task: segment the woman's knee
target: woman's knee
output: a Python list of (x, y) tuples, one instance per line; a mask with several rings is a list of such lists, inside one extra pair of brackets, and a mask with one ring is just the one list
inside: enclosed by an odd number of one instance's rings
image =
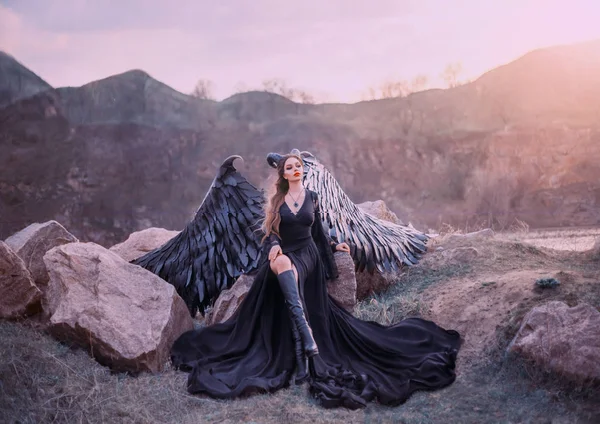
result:
[(282, 254), (283, 255), (280, 255), (270, 263), (271, 269), (271, 270), (277, 274), (289, 270), (293, 269), (292, 268), (291, 260), (287, 256)]

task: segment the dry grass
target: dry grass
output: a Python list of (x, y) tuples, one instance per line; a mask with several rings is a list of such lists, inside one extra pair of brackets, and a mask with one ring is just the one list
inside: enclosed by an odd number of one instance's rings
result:
[[(327, 410), (317, 406), (309, 396), (306, 385), (284, 389), (272, 395), (265, 394), (229, 401), (221, 401), (187, 394), (185, 389), (187, 374), (170, 370), (153, 375), (143, 374), (136, 376), (114, 373), (97, 363), (86, 353), (57, 342), (30, 323), (0, 322), (0, 423), (195, 423), (199, 422), (230, 423), (242, 422), (273, 423), (285, 422), (412, 423), (551, 422), (555, 423), (600, 422), (597, 388), (569, 387), (557, 378), (519, 360), (505, 355), (505, 348), (516, 332), (523, 316), (537, 302), (552, 299), (564, 300), (572, 304), (583, 300), (600, 307), (600, 289), (584, 285), (562, 284), (558, 289), (546, 290), (541, 298), (524, 299), (504, 318), (493, 336), (494, 340), (476, 360), (468, 361), (459, 355), (458, 376), (454, 384), (440, 391), (415, 393), (403, 406), (392, 408), (371, 404), (365, 410), (351, 411), (343, 409)], [(566, 275), (580, 273), (600, 278), (599, 264), (580, 253), (557, 251), (514, 241), (484, 240), (475, 245), (479, 255), (467, 264), (443, 259), (441, 252), (429, 253), (419, 265), (409, 268), (387, 292), (372, 296), (357, 306), (357, 316), (387, 324), (409, 316), (430, 316), (430, 302), (424, 295), (453, 282), (468, 279), (486, 282), (482, 275), (492, 272), (500, 273), (510, 269), (564, 269)], [(482, 283), (481, 297), (493, 288)]]
[(408, 269), (398, 277), (398, 281), (385, 292), (372, 295), (356, 306), (355, 314), (359, 319), (375, 321), (385, 325), (389, 325), (411, 316), (420, 317), (427, 314), (429, 305), (422, 299), (422, 294), (425, 289), (447, 279), (468, 274), (471, 268), (469, 264), (444, 264), (432, 267), (425, 263)]
[(583, 229), (579, 228), (567, 229), (545, 230), (517, 231), (503, 232), (496, 235), (500, 239), (510, 241), (516, 241), (533, 245), (539, 247), (544, 247), (557, 250), (577, 251), (578, 252), (586, 251), (592, 248), (596, 240), (600, 239), (600, 228), (595, 228)]
[[(495, 233), (495, 240), (501, 240), (529, 244), (538, 247), (542, 247), (557, 250), (582, 252), (591, 249), (597, 240), (600, 240), (600, 228), (568, 228), (546, 229), (537, 229), (531, 230), (528, 224), (522, 221), (515, 219), (512, 225), (506, 229)], [(442, 240), (449, 235), (456, 234), (466, 234), (470, 232), (475, 232), (487, 228), (485, 225), (478, 225), (467, 228), (460, 228), (444, 223), (436, 230), (429, 230), (430, 233), (435, 234)], [(433, 244), (438, 245), (439, 241), (434, 237)]]
[(49, 422), (66, 423), (191, 423), (203, 422), (224, 423), (250, 422), (261, 423), (300, 422), (323, 423), (333, 422), (366, 423), (402, 422), (407, 423), (470, 422), (543, 422), (552, 417), (557, 422), (577, 422), (582, 416), (581, 411), (570, 411), (560, 402), (555, 401), (557, 393), (544, 388), (532, 388), (530, 380), (512, 369), (487, 367), (462, 371), (454, 385), (436, 392), (415, 394), (404, 406), (389, 408), (373, 404), (364, 410), (350, 411), (342, 409), (326, 410), (316, 405), (308, 395), (306, 386), (287, 388), (273, 395), (259, 395), (232, 401), (222, 401), (188, 395), (185, 390), (186, 374), (170, 371), (154, 375), (145, 374), (135, 377), (124, 374), (114, 374), (94, 361), (84, 352), (70, 349), (35, 330), (21, 324), (4, 322), (0, 324), (0, 338), (3, 342), (0, 360), (1, 389), (0, 406), (0, 422), (41, 423)]

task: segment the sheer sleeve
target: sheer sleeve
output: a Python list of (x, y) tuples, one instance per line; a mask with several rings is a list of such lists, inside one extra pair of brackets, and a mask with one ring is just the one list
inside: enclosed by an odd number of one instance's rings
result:
[(276, 234), (272, 233), (265, 239), (264, 244), (267, 249), (271, 249), (273, 246), (282, 244), (281, 243), (279, 238)]
[(316, 193), (312, 191), (310, 191), (314, 207), (314, 214), (315, 212), (314, 220), (311, 231), (313, 239), (318, 249), (324, 264), (325, 269), (328, 279), (336, 279), (338, 276), (338, 269), (333, 255), (337, 244), (325, 231), (321, 222), (321, 214), (318, 197)]

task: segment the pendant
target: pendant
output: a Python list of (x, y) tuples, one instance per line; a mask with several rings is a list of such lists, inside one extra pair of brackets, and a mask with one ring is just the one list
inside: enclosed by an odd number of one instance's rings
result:
[(298, 208), (296, 207), (298, 207), (298, 203), (296, 201), (294, 204), (294, 207)]

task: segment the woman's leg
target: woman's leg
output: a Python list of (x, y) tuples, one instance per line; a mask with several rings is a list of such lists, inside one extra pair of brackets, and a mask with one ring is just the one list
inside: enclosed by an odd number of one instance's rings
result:
[(285, 271), (292, 270), (294, 273), (296, 280), (298, 277), (297, 270), (292, 262), (288, 256), (281, 253), (276, 259), (270, 261), (270, 267), (273, 272), (277, 275)]
[[(288, 309), (291, 322), (292, 332), (292, 336), (295, 346), (296, 366), (295, 379), (295, 384), (301, 384), (307, 380), (309, 376), (308, 367), (308, 358), (305, 356), (303, 347), (302, 338), (299, 330), (293, 317), (291, 310)], [(290, 267), (294, 273), (296, 281), (298, 281), (298, 273), (296, 268), (293, 263), (289, 260), (282, 259), (275, 263), (275, 261), (271, 262), (271, 270), (277, 275), (282, 272), (289, 271)]]
[(303, 344), (302, 348), (307, 357), (311, 357), (318, 354), (318, 348), (312, 334), (310, 327), (307, 322), (298, 289), (297, 274), (290, 259), (285, 255), (281, 255), (271, 262), (271, 268), (278, 278), (279, 284), (289, 309), (292, 321), (299, 333)]

